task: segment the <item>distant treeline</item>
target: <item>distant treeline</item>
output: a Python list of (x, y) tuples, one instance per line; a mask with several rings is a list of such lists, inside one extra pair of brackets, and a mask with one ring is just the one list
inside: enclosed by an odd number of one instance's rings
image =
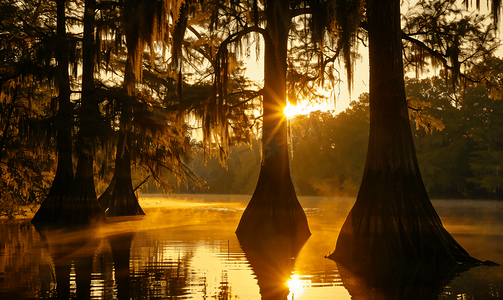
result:
[[(431, 198), (480, 198), (503, 199), (503, 103), (497, 88), (489, 89), (483, 84), (468, 86), (463, 93), (452, 93), (443, 79), (437, 77), (422, 79), (406, 79), (410, 115), (420, 169), (426, 187)], [(363, 171), (367, 150), (369, 122), (368, 94), (362, 94), (357, 101), (353, 101), (347, 110), (336, 115), (329, 112), (314, 112), (307, 116), (299, 116), (290, 122), (290, 141), (292, 153), (291, 174), (299, 195), (330, 195), (353, 196), (357, 194)], [(193, 158), (190, 164), (191, 169), (208, 185), (206, 190), (193, 190), (197, 193), (252, 194), (258, 177), (260, 162), (260, 142), (253, 140), (251, 146), (241, 145), (233, 147), (226, 168), (220, 164), (217, 158), (208, 158), (205, 166), (202, 153)], [(192, 192), (187, 188), (182, 186), (174, 192)], [(150, 185), (150, 192), (156, 191)], [(149, 192), (147, 187), (142, 192)]]

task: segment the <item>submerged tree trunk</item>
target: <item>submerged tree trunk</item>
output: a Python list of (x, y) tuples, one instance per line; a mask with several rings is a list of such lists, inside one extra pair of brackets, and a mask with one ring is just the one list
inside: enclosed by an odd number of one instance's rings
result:
[(83, 55), (82, 96), (80, 114), (80, 120), (79, 139), (77, 145), (77, 153), (78, 157), (77, 168), (71, 196), (65, 199), (63, 203), (61, 218), (62, 225), (84, 225), (104, 221), (105, 217), (102, 211), (96, 196), (93, 173), (93, 158), (94, 145), (96, 142), (96, 121), (100, 119), (98, 105), (94, 96), (94, 34), (95, 0), (86, 0), (84, 14)]
[(236, 232), (238, 236), (272, 235), (277, 234), (304, 238), (310, 236), (306, 216), (297, 198), (290, 174), (287, 139), (287, 123), (283, 110), (286, 105), (286, 63), (288, 35), (291, 22), (289, 12), (289, 1), (267, 1), (266, 13), (267, 23), (266, 30), (268, 34), (265, 44), (264, 85), (263, 107), (262, 152), (262, 165), (257, 185), (253, 195), (247, 207), (242, 216)]
[(93, 171), (93, 156), (81, 152), (78, 159), (75, 180), (72, 189), (71, 196), (67, 198), (63, 201), (62, 210), (60, 221), (62, 225), (87, 225), (105, 221), (105, 217), (99, 204), (95, 190)]
[[(114, 174), (108, 187), (98, 200), (107, 216), (145, 215), (139, 204), (133, 188), (131, 173), (131, 133), (132, 107), (130, 97), (125, 97), (121, 103), (121, 108), (119, 137), (117, 147)], [(130, 58), (128, 58), (126, 62), (124, 86), (128, 93), (133, 93), (134, 89), (135, 81)]]
[(133, 188), (131, 174), (131, 162), (130, 147), (131, 145), (129, 135), (124, 125), (122, 124), (124, 120), (121, 120), (121, 129), (117, 146), (114, 174), (109, 185), (103, 194), (99, 197), (99, 202), (107, 217), (116, 216), (141, 215), (145, 214), (139, 204)]
[(70, 196), (71, 188), (74, 178), (73, 170), (72, 153), (71, 127), (72, 121), (72, 111), (70, 99), (71, 92), (70, 87), (69, 70), (68, 72), (69, 61), (68, 44), (66, 40), (66, 28), (65, 5), (66, 0), (57, 0), (57, 33), (58, 45), (56, 53), (57, 69), (57, 80), (59, 92), (58, 99), (59, 108), (57, 118), (57, 157), (58, 157), (56, 174), (47, 198), (42, 203), (32, 220), (33, 224), (55, 224), (59, 219), (63, 200)]
[(368, 150), (363, 178), (357, 199), (342, 228), (337, 241), (335, 252), (328, 257), (345, 266), (348, 270), (359, 273), (380, 269), (408, 267), (412, 268), (433, 269), (451, 268), (459, 262), (476, 262), (453, 238), (444, 228), (441, 221), (429, 199), (420, 174), (415, 152), (408, 115), (403, 72), (400, 20), (400, 1), (394, 0), (376, 1), (372, 0), (367, 3), (367, 14), (369, 25), (370, 93), (370, 129)]

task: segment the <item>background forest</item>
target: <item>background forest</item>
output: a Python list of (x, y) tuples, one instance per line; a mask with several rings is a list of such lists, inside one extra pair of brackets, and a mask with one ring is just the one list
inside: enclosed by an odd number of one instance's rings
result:
[[(412, 127), (419, 164), (425, 185), (431, 198), (503, 199), (503, 103), (496, 88), (489, 92), (485, 84), (474, 84), (467, 87), (465, 95), (453, 94), (442, 78), (432, 77), (423, 79), (407, 78), (406, 84)], [(362, 94), (357, 101), (353, 101), (345, 111), (335, 115), (329, 111), (313, 111), (309, 116), (299, 115), (290, 121), (290, 142), (292, 147), (291, 168), (292, 176), (299, 195), (319, 195), (356, 196), (363, 173), (368, 140), (369, 121), (368, 94)], [(190, 165), (193, 171), (206, 181), (208, 189), (195, 192), (218, 193), (252, 194), (258, 176), (260, 160), (260, 145), (255, 141), (251, 148), (246, 146), (234, 146), (229, 157), (227, 170), (215, 159), (210, 159), (204, 167), (202, 155), (196, 155)], [(503, 61), (495, 58), (490, 62), (502, 66)], [(495, 70), (494, 77), (503, 78), (503, 73)], [(150, 187), (143, 192), (155, 191)], [(179, 189), (184, 192), (191, 192), (186, 189)]]
[[(0, 2), (0, 217), (21, 214), (24, 206), (36, 207), (45, 199), (64, 199), (69, 207), (84, 199), (109, 205), (114, 197), (133, 198), (136, 191), (145, 193), (178, 192), (251, 194), (256, 186), (261, 164), (260, 132), (263, 128), (262, 102), (266, 93), (260, 84), (247, 78), (243, 58), (248, 58), (254, 50), (258, 56), (263, 40), (248, 35), (263, 33), (264, 15), (259, 13), (255, 1), (218, 6), (206, 1), (63, 1), (7, 1)], [(433, 51), (444, 68), (440, 77), (406, 79), (409, 111), (419, 164), (426, 188), (432, 198), (503, 198), (503, 104), (500, 87), (503, 74), (502, 61), (491, 54), (498, 47), (490, 26), (482, 26), (484, 18), (474, 14), (468, 16), (451, 1), (427, 1), (409, 13), (404, 28), (404, 51), (407, 71), (417, 71), (428, 64), (424, 51)], [(341, 113), (319, 111), (289, 119), (288, 130), (291, 175), (297, 192), (301, 195), (322, 195), (355, 196), (358, 191), (365, 163), (369, 126), (369, 101), (366, 93)], [(288, 101), (335, 101), (322, 96), (342, 82), (336, 61), (345, 61), (347, 78), (351, 82), (351, 60), (358, 56), (336, 36), (345, 37), (339, 27), (320, 34), (321, 26), (309, 17), (299, 17), (305, 8), (323, 10), (322, 4), (333, 8), (335, 2), (292, 2), (291, 10), (300, 14), (292, 21), (285, 52)], [(359, 28), (351, 28), (362, 41), (366, 39), (366, 22)], [(419, 38), (422, 29), (430, 27), (435, 37)], [(127, 195), (119, 195), (118, 186), (128, 186)], [(436, 49), (438, 43), (452, 46)], [(429, 50), (417, 50), (420, 44)]]

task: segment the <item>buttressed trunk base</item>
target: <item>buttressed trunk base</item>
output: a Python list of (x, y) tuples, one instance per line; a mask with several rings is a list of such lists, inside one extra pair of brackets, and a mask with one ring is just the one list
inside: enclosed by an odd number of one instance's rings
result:
[(468, 254), (445, 229), (429, 199), (419, 171), (409, 120), (403, 72), (400, 15), (400, 1), (396, 0), (373, 1), (367, 2), (367, 15), (369, 24), (370, 100), (370, 126), (368, 150), (363, 178), (356, 201), (341, 229), (334, 252), (329, 257), (353, 272), (359, 274), (377, 273), (393, 269), (410, 269), (428, 271), (450, 270), (460, 262), (473, 263), (480, 262)]
[(266, 172), (267, 167), (262, 166), (256, 189), (249, 203), (242, 216), (239, 224), (236, 233), (240, 239), (269, 236), (275, 236), (295, 237), (301, 240), (305, 240), (311, 235), (308, 225), (306, 215), (297, 198), (295, 192), (289, 173), (279, 178), (273, 173)]
[(276, 0), (267, 2), (266, 15), (267, 21), (265, 43), (263, 114), (262, 143), (263, 147), (262, 156), (262, 165), (257, 185), (251, 200), (243, 214), (236, 232), (240, 240), (247, 237), (251, 238), (265, 236), (283, 235), (289, 237), (295, 237), (300, 240), (307, 239), (310, 235), (306, 216), (297, 198), (290, 174), (287, 138), (287, 123), (283, 110), (286, 105), (286, 90), (287, 52), (288, 36), (291, 22), (289, 14), (284, 13), (290, 10), (289, 1), (282, 1)]
[(107, 217), (123, 216), (146, 215), (139, 204), (133, 188), (131, 174), (131, 165), (130, 142), (125, 146), (122, 145), (128, 140), (126, 131), (124, 128), (119, 135), (119, 140), (117, 148), (116, 159), (114, 173), (110, 183), (105, 191), (98, 200)]
[(63, 207), (60, 221), (61, 225), (73, 226), (73, 225), (77, 226), (95, 224), (105, 222), (106, 220), (96, 196), (93, 174), (93, 157), (82, 153), (79, 156), (74, 184), (73, 186), (72, 195), (63, 201)]

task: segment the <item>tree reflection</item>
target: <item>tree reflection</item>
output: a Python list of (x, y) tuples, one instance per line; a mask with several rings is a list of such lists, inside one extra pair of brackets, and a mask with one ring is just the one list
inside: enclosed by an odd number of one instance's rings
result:
[[(152, 246), (148, 245), (132, 248), (135, 232), (123, 232), (110, 235), (105, 239), (98, 234), (98, 227), (71, 231), (67, 230), (49, 230), (39, 231), (51, 256), (54, 266), (56, 289), (55, 293), (58, 299), (89, 299), (93, 298), (108, 299), (150, 299), (178, 297), (188, 295), (189, 269), (189, 265), (192, 254), (188, 252), (174, 258), (165, 253), (165, 245), (156, 243)], [(99, 249), (100, 241), (102, 245)]]
[(40, 251), (31, 250), (40, 243), (40, 238), (31, 224), (26, 222), (13, 221), (7, 222), (0, 220), (0, 299), (24, 299), (28, 298), (33, 299), (40, 297), (53, 297), (52, 287), (53, 269), (51, 263), (46, 259), (47, 253), (46, 248), (40, 247)]
[(442, 286), (448, 281), (440, 280), (435, 280), (440, 275), (432, 273), (430, 277), (420, 277), (412, 270), (407, 271), (403, 270), (390, 270), (388, 271), (382, 270), (382, 272), (370, 271), (364, 276), (358, 276), (351, 272), (340, 264), (337, 264), (340, 276), (344, 286), (349, 292), (353, 300), (364, 299), (421, 299), (425, 300), (430, 299), (438, 299), (438, 294), (442, 293)]
[[(357, 275), (348, 270), (344, 265), (337, 263), (340, 276), (344, 286), (350, 294), (353, 300), (363, 299), (367, 300), (376, 299), (384, 300), (393, 299), (416, 299), (420, 300), (437, 299), (461, 299), (457, 296), (463, 295), (470, 299), (489, 299), (494, 292), (494, 288), (487, 289), (481, 287), (486, 285), (477, 285), (478, 292), (474, 293), (469, 289), (473, 286), (473, 281), (464, 285), (457, 283), (453, 285), (453, 282), (465, 281), (466, 278), (471, 278), (469, 274), (485, 268), (486, 270), (491, 267), (471, 267), (461, 264), (453, 269), (444, 269), (430, 270), (407, 268), (399, 268), (384, 270), (370, 269)], [(485, 291), (480, 291), (481, 288), (487, 290)]]
[(269, 299), (274, 300), (287, 299), (290, 292), (288, 285), (294, 266), (296, 257), (300, 250), (308, 239), (300, 239), (282, 236), (263, 236), (259, 238), (256, 237), (252, 239), (248, 238), (238, 237), (242, 249), (255, 274), (260, 289), (260, 293), (263, 300)]
[[(96, 234), (98, 227), (89, 227), (85, 230), (40, 230), (39, 233), (42, 239), (45, 240), (46, 244), (53, 261), (56, 280), (56, 292), (58, 299), (68, 299), (72, 296), (76, 296), (79, 299), (90, 299), (91, 283), (91, 276), (93, 272), (93, 262), (97, 247), (100, 241)], [(74, 271), (75, 277), (76, 290), (72, 289), (70, 282), (72, 280), (71, 275)]]
[(135, 299), (146, 299), (175, 298), (189, 294), (190, 268), (190, 264), (193, 254), (187, 250), (184, 254), (180, 253), (177, 257), (172, 257), (166, 250), (165, 244), (155, 242), (155, 245), (145, 245), (142, 247), (133, 247), (132, 256), (130, 260), (132, 273), (131, 276), (131, 293), (130, 298)]
[(119, 234), (108, 237), (109, 242), (112, 250), (112, 255), (114, 264), (115, 274), (115, 278), (117, 286), (118, 292), (118, 299), (130, 299), (130, 258), (131, 246), (134, 234), (129, 232), (127, 233)]

